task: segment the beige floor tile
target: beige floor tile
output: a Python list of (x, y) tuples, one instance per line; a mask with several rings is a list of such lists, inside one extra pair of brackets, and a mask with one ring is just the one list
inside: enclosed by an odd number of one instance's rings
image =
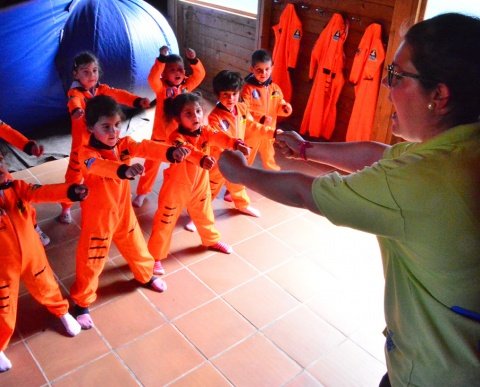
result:
[[(278, 238), (283, 241), (297, 252), (302, 253), (306, 252), (312, 249), (315, 244), (325, 242), (323, 243), (328, 243), (328, 235), (322, 235), (320, 230), (315, 223), (311, 222), (301, 217), (298, 217), (280, 224), (269, 229), (270, 232)], [(294, 231), (298, 229), (298, 233)], [(294, 232), (295, 237), (292, 236)]]
[(94, 361), (66, 376), (54, 382), (55, 387), (74, 387), (97, 386), (114, 386), (131, 387), (138, 386), (138, 382), (132, 374), (118, 358), (111, 354), (110, 354)]
[(262, 231), (262, 232), (235, 245), (235, 253), (237, 254), (254, 266), (260, 271), (264, 272), (269, 270), (276, 266), (278, 266), (285, 262), (293, 256), (296, 255), (295, 251), (288, 246), (283, 242), (268, 232)]
[(303, 367), (307, 366), (320, 357), (328, 353), (347, 338), (336, 329), (319, 318), (312, 311), (301, 305), (300, 307), (291, 312), (274, 322), (263, 330), (265, 335)]
[(268, 276), (281, 286), (293, 296), (299, 300), (304, 302), (318, 294), (324, 289), (337, 284), (336, 278), (309, 259), (297, 256), (282, 265), (275, 268), (268, 273)]
[(189, 269), (209, 287), (219, 295), (253, 278), (259, 274), (258, 271), (234, 253), (228, 254), (217, 253), (212, 256), (190, 266)]
[(174, 319), (179, 316), (186, 313), (199, 306), (202, 305), (216, 297), (215, 293), (197, 278), (188, 270), (182, 269), (167, 275), (164, 278), (168, 285), (168, 290), (162, 294), (150, 292), (146, 295), (153, 304), (170, 320)]
[(297, 376), (291, 381), (284, 386), (286, 387), (326, 387), (326, 386), (322, 384), (307, 372), (302, 372), (301, 374)]
[(207, 304), (174, 321), (175, 326), (207, 357), (209, 358), (218, 354), (254, 333), (255, 328), (238, 313), (221, 300), (215, 300)]
[(170, 325), (162, 325), (161, 327), (147, 335), (125, 346), (118, 349), (118, 353), (127, 366), (136, 376), (142, 385), (149, 386), (162, 386), (172, 381), (177, 379), (198, 366), (205, 360), (200, 354), (183, 336), (183, 335)]
[(39, 386), (43, 385), (47, 382), (41, 371), (38, 367), (29, 351), (23, 343), (18, 343), (14, 345), (10, 344), (5, 353), (12, 363), (12, 367), (8, 372), (0, 373), (0, 385), (7, 387), (28, 386)]
[(169, 386), (174, 387), (231, 387), (232, 385), (220, 372), (209, 363), (206, 363), (184, 376), (169, 385)]
[(227, 377), (236, 387), (265, 386), (279, 386), (283, 385), (301, 371), (301, 367), (292, 360), (262, 335), (257, 334), (240, 343), (213, 360), (213, 362)]
[(165, 320), (155, 309), (153, 305), (138, 291), (135, 291), (118, 298), (107, 304), (103, 305), (95, 310), (92, 314), (97, 328), (112, 348), (116, 348), (144, 335), (154, 329), (163, 324)]
[(74, 338), (63, 336), (56, 332), (46, 331), (32, 337), (27, 342), (33, 354), (49, 380), (55, 379), (66, 373), (74, 370), (80, 366), (97, 358), (107, 353), (108, 349), (103, 341), (95, 329), (84, 331)]
[(348, 340), (343, 343), (309, 367), (308, 370), (313, 376), (326, 386), (365, 387), (376, 386), (378, 385), (382, 377), (386, 372), (385, 366), (369, 354)]
[(275, 283), (267, 278), (263, 277), (258, 277), (224, 295), (223, 298), (249, 321), (259, 329), (270, 323), (294, 308), (300, 303)]

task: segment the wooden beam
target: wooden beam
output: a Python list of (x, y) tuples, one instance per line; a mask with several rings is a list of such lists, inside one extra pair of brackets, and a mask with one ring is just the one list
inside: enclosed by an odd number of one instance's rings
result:
[[(386, 54), (385, 64), (391, 63), (398, 47), (402, 40), (402, 34), (411, 25), (419, 21), (423, 14), (425, 7), (426, 0), (396, 0), (395, 3), (391, 26), (389, 34), (389, 39)], [(371, 140), (387, 143), (392, 143), (391, 122), (391, 116), (394, 110), (393, 106), (388, 98), (389, 94), (389, 90), (385, 87), (381, 87), (379, 93), (377, 104), (374, 126), (372, 132)]]

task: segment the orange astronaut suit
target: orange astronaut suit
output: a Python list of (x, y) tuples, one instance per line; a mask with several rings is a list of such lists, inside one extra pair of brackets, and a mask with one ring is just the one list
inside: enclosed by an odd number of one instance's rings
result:
[(71, 296), (76, 305), (85, 308), (95, 301), (99, 275), (102, 271), (107, 259), (110, 246), (113, 241), (127, 262), (136, 280), (143, 284), (147, 283), (152, 279), (154, 261), (149, 251), (131, 204), (130, 180), (123, 175), (133, 157), (151, 158), (174, 162), (167, 155), (168, 145), (147, 140), (137, 143), (129, 137), (121, 138), (116, 146), (111, 148), (99, 142), (92, 136), (88, 145), (81, 148), (79, 154), (85, 183), (89, 188), (89, 196), (81, 205), (82, 216), (80, 237), (77, 249), (76, 262), (76, 278), (71, 290)]
[[(176, 122), (166, 119), (164, 112), (164, 103), (165, 99), (174, 97), (181, 93), (190, 92), (200, 85), (205, 76), (205, 70), (201, 61), (197, 58), (190, 60), (192, 70), (192, 74), (188, 77), (178, 86), (172, 86), (166, 83), (161, 77), (165, 67), (165, 62), (161, 61), (161, 58), (156, 60), (150, 71), (148, 78), (149, 85), (155, 93), (156, 97), (156, 108), (152, 134), (151, 139), (155, 141), (166, 141), (172, 131), (176, 129)], [(146, 160), (144, 165), (145, 169), (144, 173), (139, 180), (136, 193), (140, 195), (148, 194), (152, 190), (161, 162), (157, 160)]]
[(172, 164), (164, 172), (164, 178), (158, 201), (158, 208), (154, 216), (152, 232), (148, 243), (148, 247), (155, 260), (159, 260), (167, 258), (170, 247), (173, 230), (182, 211), (186, 207), (191, 218), (195, 224), (203, 245), (208, 246), (216, 244), (220, 238), (220, 234), (214, 224), (214, 215), (211, 203), (212, 198), (209, 183), (209, 171), (201, 167), (203, 157), (210, 155), (210, 149), (212, 145), (223, 149), (227, 148), (233, 149), (239, 140), (207, 125), (198, 130), (191, 132), (180, 127), (171, 134), (169, 141), (176, 146), (183, 146), (192, 150), (185, 162), (177, 164)]
[(9, 125), (0, 120), (0, 138), (4, 139), (8, 143), (23, 151), (28, 154), (30, 154), (29, 150), (28, 146), (34, 142), (31, 141), (21, 133), (14, 129)]
[[(271, 127), (263, 125), (254, 121), (246, 104), (242, 102), (238, 102), (235, 107), (236, 114), (233, 113), (220, 103), (217, 103), (215, 107), (209, 115), (208, 119), (209, 123), (213, 128), (218, 129), (228, 134), (232, 137), (245, 141), (248, 146), (251, 146), (244, 140), (249, 137), (268, 136), (273, 137), (274, 130)], [(249, 207), (250, 200), (243, 185), (235, 184), (227, 181), (220, 172), (217, 164), (209, 171), (212, 196), (212, 200), (217, 196), (224, 183), (230, 193), (235, 207), (239, 209)], [(223, 148), (213, 147), (211, 153), (214, 158), (218, 160)], [(248, 162), (253, 164), (253, 158), (249, 156)]]
[(275, 43), (272, 56), (273, 62), (272, 78), (274, 82), (278, 84), (283, 92), (285, 100), (291, 102), (292, 90), (289, 69), (295, 69), (300, 48), (300, 43), (302, 35), (302, 25), (300, 20), (296, 14), (294, 4), (287, 4), (280, 17), (279, 23), (272, 27), (275, 35)]
[(367, 27), (357, 49), (350, 74), (349, 81), (355, 85), (355, 100), (348, 127), (346, 137), (346, 141), (369, 141), (371, 136), (377, 101), (379, 88), (382, 74), (382, 67), (385, 57), (385, 53), (381, 37), (381, 25), (374, 23)]
[(19, 286), (20, 279), (22, 279), (28, 290), (35, 300), (46, 307), (53, 314), (58, 317), (65, 315), (68, 311), (69, 306), (68, 302), (62, 295), (46, 256), (45, 251), (34, 229), (31, 202), (56, 202), (74, 199), (69, 192), (69, 184), (53, 184), (42, 186), (30, 184), (20, 180), (11, 180), (0, 187), (0, 326), (0, 351), (5, 350), (14, 331), (16, 320)]
[[(277, 116), (289, 116), (284, 110), (286, 102), (283, 97), (283, 93), (279, 86), (270, 79), (261, 84), (257, 81), (253, 74), (249, 74), (246, 78), (241, 94), (243, 100), (247, 105), (251, 114), (256, 122), (263, 123), (265, 116), (270, 116), (273, 121), (268, 125), (276, 129)], [(246, 135), (245, 141), (252, 149), (249, 159), (254, 160), (258, 150), (261, 156), (263, 168), (273, 170), (279, 170), (280, 168), (276, 163), (274, 158), (275, 154), (273, 146), (273, 132), (271, 136), (259, 135), (259, 131), (252, 131)]]
[(300, 130), (301, 135), (307, 134), (313, 137), (322, 137), (329, 140), (335, 127), (336, 115), (336, 104), (345, 81), (343, 73), (344, 61), (344, 57), (343, 46), (348, 33), (348, 26), (340, 14), (335, 13), (317, 40), (313, 49), (311, 56), (309, 75), (310, 79), (314, 79), (313, 84), (306, 107)]
[[(85, 110), (87, 101), (97, 95), (107, 95), (113, 98), (120, 104), (132, 107), (137, 107), (141, 98), (125, 90), (113, 88), (105, 84), (99, 84), (92, 92), (82, 87), (78, 81), (74, 81), (67, 94), (68, 96), (68, 108), (70, 115), (79, 109)], [(78, 154), (82, 146), (88, 144), (90, 134), (87, 129), (85, 119), (83, 116), (77, 119), (71, 119), (72, 123), (71, 134), (72, 132), (72, 140), (70, 157), (65, 177), (66, 182), (82, 182), (81, 167)], [(72, 203), (62, 203), (62, 208), (69, 208)]]

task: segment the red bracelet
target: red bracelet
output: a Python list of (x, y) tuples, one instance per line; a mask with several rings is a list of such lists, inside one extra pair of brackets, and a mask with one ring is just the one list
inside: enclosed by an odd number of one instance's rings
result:
[(306, 154), (306, 149), (308, 148), (312, 148), (313, 146), (310, 142), (306, 141), (305, 141), (301, 143), (299, 150), (299, 154), (302, 159), (306, 161), (308, 160)]

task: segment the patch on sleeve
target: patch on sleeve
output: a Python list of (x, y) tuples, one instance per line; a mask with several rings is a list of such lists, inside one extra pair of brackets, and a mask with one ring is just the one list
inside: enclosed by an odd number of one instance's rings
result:
[(221, 120), (220, 122), (220, 126), (223, 131), (228, 131), (228, 130), (230, 126), (229, 122), (226, 120)]
[(84, 163), (87, 169), (90, 169), (93, 164), (96, 160), (96, 158), (89, 158), (84, 161)]

